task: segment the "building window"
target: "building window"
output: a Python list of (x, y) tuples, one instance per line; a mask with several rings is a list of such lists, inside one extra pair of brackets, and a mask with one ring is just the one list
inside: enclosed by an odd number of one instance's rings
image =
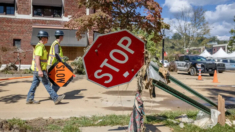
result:
[(2, 5), (0, 5), (0, 14), (3, 14), (4, 12), (4, 6)]
[(15, 13), (15, 5), (14, 4), (10, 4), (0, 3), (0, 14), (3, 15), (14, 15)]
[(33, 6), (33, 16), (36, 17), (54, 17), (61, 18), (62, 12), (62, 7), (57, 7), (41, 6)]
[(13, 45), (14, 46), (17, 48), (21, 48), (21, 39), (14, 39), (13, 42), (14, 40)]

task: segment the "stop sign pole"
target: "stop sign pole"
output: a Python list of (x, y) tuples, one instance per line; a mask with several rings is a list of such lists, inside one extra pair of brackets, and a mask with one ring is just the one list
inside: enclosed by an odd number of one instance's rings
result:
[(122, 84), (129, 83), (135, 76), (144, 64), (144, 45), (145, 45), (144, 41), (140, 39), (127, 30), (122, 30), (120, 31), (114, 32), (98, 36), (92, 44), (88, 51), (87, 51), (83, 57), (83, 63), (86, 71), (86, 75), (88, 80), (97, 84), (105, 88), (111, 88)]

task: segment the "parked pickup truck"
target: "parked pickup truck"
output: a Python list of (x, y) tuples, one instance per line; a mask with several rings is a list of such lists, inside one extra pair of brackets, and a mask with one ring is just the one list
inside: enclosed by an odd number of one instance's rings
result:
[[(209, 59), (207, 60), (212, 61), (218, 64), (224, 63), (225, 64), (225, 68), (222, 72), (226, 70), (235, 70), (235, 60), (231, 59)], [(218, 69), (217, 69), (220, 73), (222, 71)]]
[(180, 56), (178, 60), (175, 60), (175, 62), (177, 66), (178, 71), (183, 71), (188, 72), (189, 75), (196, 76), (199, 71), (198, 70), (196, 65), (199, 64), (201, 64), (202, 73), (209, 73), (210, 76), (212, 76), (214, 75), (214, 71), (217, 69), (224, 69), (225, 67), (225, 65), (223, 63), (219, 64), (219, 65), (211, 61), (207, 61), (207, 59), (203, 57), (195, 55), (184, 55)]

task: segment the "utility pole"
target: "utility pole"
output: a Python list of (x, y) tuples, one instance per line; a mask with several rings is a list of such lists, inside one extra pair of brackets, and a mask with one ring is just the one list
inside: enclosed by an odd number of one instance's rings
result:
[(164, 67), (164, 45), (165, 33), (165, 29), (163, 29), (163, 38), (162, 43), (163, 41), (162, 46), (162, 64)]

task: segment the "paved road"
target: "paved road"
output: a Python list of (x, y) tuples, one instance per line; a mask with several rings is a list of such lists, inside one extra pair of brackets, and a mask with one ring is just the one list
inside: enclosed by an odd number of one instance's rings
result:
[[(78, 76), (74, 80), (68, 87), (63, 87), (59, 90), (58, 94), (65, 94), (66, 96), (61, 105), (54, 105), (53, 101), (47, 98), (49, 97), (47, 92), (41, 83), (36, 92), (35, 99), (41, 101), (41, 104), (37, 105), (25, 105), (26, 97), (27, 93), (31, 85), (32, 78), (26, 79), (21, 79), (5, 81), (0, 81), (0, 118), (5, 119), (13, 118), (15, 117), (25, 119), (31, 119), (39, 117), (49, 118), (47, 117), (58, 118), (64, 118), (74, 116), (106, 115), (109, 114), (131, 114), (133, 104), (136, 87), (136, 78), (131, 82), (128, 87), (124, 85), (107, 90), (101, 87), (86, 80), (84, 77)], [(220, 94), (224, 96), (227, 104), (233, 104), (234, 97), (235, 93), (233, 85), (235, 85), (234, 78), (235, 73), (226, 72), (222, 74), (218, 74), (219, 84), (213, 84), (211, 79), (214, 79), (206, 74), (202, 77), (205, 81), (197, 81), (195, 76), (193, 77), (183, 73), (180, 74), (172, 73), (172, 75), (193, 88), (197, 91), (208, 97), (209, 97), (215, 101), (217, 100), (217, 95)], [(171, 110), (179, 110), (194, 109), (193, 107), (187, 104), (163, 91), (156, 88), (157, 98), (150, 100), (148, 90), (145, 90), (142, 96), (143, 97), (146, 113), (149, 114), (157, 113), (162, 111)], [(168, 84), (181, 92), (201, 102), (201, 101), (183, 89), (174, 84)], [(216, 86), (218, 85), (224, 85), (222, 86)]]

